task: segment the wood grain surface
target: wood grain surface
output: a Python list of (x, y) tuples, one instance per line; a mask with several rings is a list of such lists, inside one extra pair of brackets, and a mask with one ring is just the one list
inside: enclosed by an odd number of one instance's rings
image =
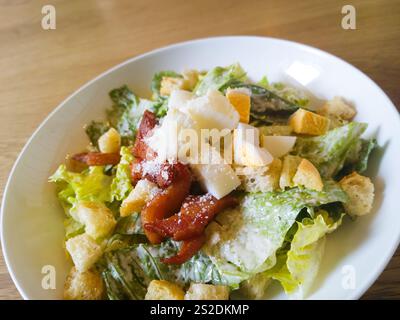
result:
[[(330, 52), (348, 61), (366, 73), (382, 87), (396, 105), (400, 106), (399, 80), (400, 76), (400, 0), (382, 1), (286, 1), (178, 0), (168, 1), (142, 0), (112, 1), (76, 0), (55, 1), (0, 0), (0, 189), (2, 194), (11, 167), (22, 147), (38, 125), (60, 102), (86, 82), (107, 69), (131, 57), (162, 46), (191, 39), (222, 35), (253, 35), (277, 37), (301, 42)], [(399, 249), (384, 272), (363, 298), (375, 299), (400, 298), (400, 252)], [(14, 286), (0, 252), (0, 299), (20, 299), (20, 295)], [(357, 30), (344, 30), (341, 26), (341, 7), (349, 3), (355, 6), (357, 15)], [(41, 26), (41, 7), (49, 2), (55, 6), (57, 21), (56, 30), (43, 30)]]

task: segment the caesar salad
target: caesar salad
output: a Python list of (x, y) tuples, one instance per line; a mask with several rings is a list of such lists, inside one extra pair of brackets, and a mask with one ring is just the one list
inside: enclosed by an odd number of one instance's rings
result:
[(368, 124), (355, 121), (356, 109), (341, 97), (334, 97), (319, 106), (312, 105), (306, 93), (282, 83), (270, 83), (266, 76), (256, 82), (251, 80), (238, 63), (225, 67), (216, 67), (208, 71), (186, 70), (182, 72), (164, 71), (155, 74), (151, 83), (152, 96), (148, 99), (138, 97), (127, 85), (110, 91), (112, 106), (107, 110), (104, 120), (91, 122), (84, 128), (89, 139), (87, 149), (66, 158), (49, 180), (57, 187), (57, 195), (65, 213), (65, 252), (73, 265), (65, 282), (64, 299), (202, 300), (207, 299), (263, 299), (272, 281), (278, 282), (290, 298), (301, 299), (309, 295), (323, 257), (326, 238), (343, 223), (357, 223), (356, 218), (371, 212), (374, 198), (374, 184), (365, 174), (371, 153), (377, 145), (376, 140), (362, 138)]

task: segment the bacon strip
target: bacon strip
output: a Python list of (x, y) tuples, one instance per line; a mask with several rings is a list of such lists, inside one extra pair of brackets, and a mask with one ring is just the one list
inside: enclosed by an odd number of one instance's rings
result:
[(157, 156), (156, 152), (149, 147), (144, 140), (145, 137), (149, 135), (149, 134), (157, 124), (157, 119), (155, 114), (150, 111), (145, 110), (137, 133), (135, 142), (132, 151), (133, 155), (137, 158), (142, 159), (140, 160), (147, 159), (153, 159)]
[(72, 159), (80, 162), (84, 163), (89, 166), (95, 166), (114, 165), (118, 164), (120, 161), (120, 155), (117, 153), (108, 153), (94, 152), (90, 152), (88, 153), (82, 153), (72, 156)]
[[(187, 166), (179, 163), (175, 165), (177, 172), (177, 176), (175, 181), (168, 187), (152, 199), (142, 211), (141, 214), (142, 225), (145, 225), (167, 217), (179, 211), (182, 203), (189, 193), (191, 182), (192, 181), (190, 172)], [(162, 236), (149, 230), (144, 230), (147, 237), (152, 244), (157, 244), (161, 242), (163, 238)]]
[(153, 232), (165, 237), (171, 237), (177, 241), (190, 239), (201, 235), (209, 222), (213, 219), (215, 215), (227, 208), (236, 206), (238, 203), (237, 199), (232, 196), (226, 196), (223, 198), (218, 200), (210, 194), (199, 196), (195, 196), (191, 195), (186, 198), (183, 204), (180, 212), (166, 219), (144, 224), (145, 230)]
[(161, 259), (161, 262), (168, 264), (181, 264), (187, 261), (199, 251), (205, 242), (206, 238), (204, 234), (202, 234), (194, 238), (183, 241), (182, 246), (180, 250), (177, 254), (177, 255), (167, 258)]

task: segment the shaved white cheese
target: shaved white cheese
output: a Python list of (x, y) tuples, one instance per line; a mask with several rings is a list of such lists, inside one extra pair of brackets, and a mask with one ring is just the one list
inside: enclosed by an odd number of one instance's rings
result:
[(206, 95), (198, 97), (187, 102), (186, 106), (186, 110), (193, 120), (197, 122), (200, 128), (205, 129), (235, 129), (239, 122), (239, 115), (235, 108), (230, 103), (226, 97), (216, 90), (209, 90)]
[(183, 90), (173, 90), (171, 94), (168, 101), (168, 110), (174, 109), (178, 109), (180, 111), (185, 112), (186, 107), (186, 103), (193, 98), (193, 94), (191, 92)]
[(261, 138), (261, 146), (266, 149), (270, 152), (272, 156), (278, 158), (283, 156), (290, 152), (294, 146), (296, 141), (296, 137), (292, 136), (268, 136), (262, 135)]
[(220, 199), (234, 190), (241, 184), (239, 179), (230, 165), (225, 163), (223, 159), (218, 151), (212, 147), (209, 147), (210, 153), (210, 158), (212, 161), (212, 163), (199, 164), (192, 164), (191, 168), (195, 174), (203, 188), (209, 193), (213, 195), (215, 198)]
[(238, 127), (234, 131), (233, 143), (234, 153), (234, 163), (245, 166), (263, 166), (267, 165), (272, 162), (273, 156), (264, 148), (260, 148), (259, 143), (259, 130), (255, 127), (243, 123), (239, 123)]

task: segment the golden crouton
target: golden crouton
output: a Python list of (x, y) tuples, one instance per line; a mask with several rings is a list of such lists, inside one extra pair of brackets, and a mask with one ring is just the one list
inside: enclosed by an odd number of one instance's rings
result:
[(184, 297), (185, 300), (228, 300), (230, 291), (228, 286), (220, 285), (216, 285), (196, 283), (191, 283), (189, 288)]
[(161, 81), (160, 94), (163, 96), (169, 96), (173, 90), (183, 89), (184, 87), (185, 80), (183, 78), (177, 77), (168, 77), (164, 76)]
[(128, 216), (134, 212), (140, 212), (149, 200), (150, 201), (160, 190), (157, 185), (147, 180), (143, 179), (143, 180), (138, 181), (135, 187), (130, 193), (127, 198), (123, 200), (120, 209), (120, 213), (121, 217)]
[(328, 101), (319, 109), (317, 111), (318, 114), (329, 118), (344, 120), (350, 120), (356, 115), (356, 111), (355, 108), (347, 104), (342, 98), (338, 97), (334, 97), (331, 101)]
[(90, 236), (95, 239), (100, 238), (106, 236), (111, 233), (114, 228), (116, 224), (116, 221), (111, 210), (107, 208), (104, 204), (86, 201), (82, 201), (77, 205), (76, 214), (78, 219), (85, 227), (85, 232)]
[(181, 287), (176, 284), (163, 280), (152, 280), (149, 285), (146, 293), (145, 300), (183, 300), (185, 294)]
[(279, 189), (279, 180), (281, 172), (282, 166), (282, 161), (276, 158), (267, 166), (236, 166), (234, 167), (236, 175), (238, 176), (241, 181), (241, 189), (242, 189), (248, 192), (266, 192), (273, 191)]
[(304, 186), (305, 188), (320, 191), (322, 191), (323, 187), (323, 183), (320, 175), (317, 169), (311, 162), (306, 159), (302, 159), (293, 178), (293, 183), (298, 186)]
[(293, 178), (302, 159), (301, 157), (292, 155), (286, 155), (283, 159), (282, 169), (280, 178), (279, 183), (280, 188), (283, 190), (287, 187), (294, 187)]
[(104, 293), (104, 287), (101, 275), (96, 271), (90, 270), (83, 272), (78, 272), (76, 268), (74, 266), (67, 277), (64, 287), (64, 299), (69, 300), (102, 300)]
[(339, 183), (342, 189), (346, 192), (349, 197), (349, 201), (344, 204), (346, 211), (349, 215), (356, 216), (361, 216), (366, 214), (370, 212), (372, 208), (374, 197), (374, 186), (370, 179), (355, 172), (354, 172), (341, 179)]
[(329, 126), (329, 119), (307, 110), (303, 109), (298, 109), (289, 119), (289, 124), (293, 129), (294, 132), (299, 134), (318, 135), (323, 135), (328, 130)]
[(228, 89), (226, 95), (226, 96), (229, 101), (234, 107), (239, 114), (240, 118), (240, 122), (247, 123), (249, 123), (250, 119), (250, 113), (251, 101), (250, 94), (237, 90), (232, 90)]
[(86, 234), (82, 234), (69, 239), (66, 242), (66, 248), (71, 257), (76, 268), (80, 272), (84, 272), (91, 268), (97, 261), (102, 255), (103, 249), (96, 241)]
[(98, 140), (99, 150), (103, 153), (118, 153), (121, 145), (121, 139), (120, 135), (116, 129), (112, 128), (111, 128), (101, 136)]
[(185, 70), (182, 74), (184, 80), (183, 82), (182, 89), (190, 91), (192, 91), (196, 85), (198, 81), (199, 77), (199, 73), (198, 71), (193, 69), (188, 69), (190, 70)]

